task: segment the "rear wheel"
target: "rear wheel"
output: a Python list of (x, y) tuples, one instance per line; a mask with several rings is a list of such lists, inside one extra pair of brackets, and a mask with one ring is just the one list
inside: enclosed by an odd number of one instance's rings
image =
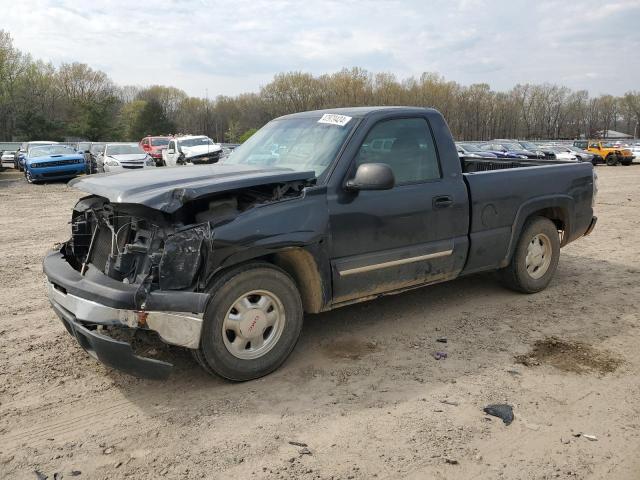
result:
[(613, 154), (609, 154), (606, 158), (606, 165), (611, 166), (615, 166), (617, 165), (619, 160), (617, 155)]
[(630, 166), (632, 163), (632, 159), (628, 158), (624, 158), (619, 162), (624, 166)]
[(302, 328), (303, 312), (300, 296), (295, 283), (287, 273), (271, 264), (263, 263), (252, 263), (235, 268), (223, 275), (211, 288), (212, 297), (205, 313), (200, 348), (194, 355), (199, 363), (207, 370), (230, 380), (243, 381), (254, 379), (271, 373), (283, 363), (296, 345)]
[(560, 242), (557, 227), (550, 219), (542, 217), (534, 217), (526, 222), (510, 263), (507, 267), (500, 271), (503, 283), (509, 288), (524, 293), (536, 293), (547, 287), (557, 268), (560, 251)]

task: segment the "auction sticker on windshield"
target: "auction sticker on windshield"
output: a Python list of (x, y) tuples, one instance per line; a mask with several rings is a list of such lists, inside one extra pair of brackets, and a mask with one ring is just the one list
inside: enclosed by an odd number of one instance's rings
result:
[(345, 126), (353, 117), (337, 114), (324, 114), (318, 122), (319, 123), (331, 124), (341, 126)]

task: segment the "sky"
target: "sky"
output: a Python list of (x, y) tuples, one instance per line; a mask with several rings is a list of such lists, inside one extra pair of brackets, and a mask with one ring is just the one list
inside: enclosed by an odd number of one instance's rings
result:
[(106, 72), (118, 85), (172, 85), (196, 97), (231, 95), (257, 90), (279, 72), (298, 71), (322, 74), (356, 66), (375, 72), (391, 72), (402, 78), (433, 71), (462, 84), (487, 83), (495, 90), (507, 90), (518, 83), (551, 83), (589, 91), (593, 96), (605, 93), (620, 95), (629, 90), (640, 90), (640, 0), (405, 0), (319, 1), (243, 0), (227, 1), (205, 0), (92, 0), (0, 0), (0, 28), (10, 31), (16, 47), (38, 59), (55, 63), (79, 61)]

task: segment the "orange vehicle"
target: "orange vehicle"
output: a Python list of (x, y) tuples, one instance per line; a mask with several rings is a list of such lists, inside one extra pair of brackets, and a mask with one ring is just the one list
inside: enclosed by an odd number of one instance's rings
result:
[(594, 154), (602, 157), (608, 166), (615, 166), (619, 163), (626, 166), (630, 165), (635, 157), (630, 149), (618, 146), (616, 146), (613, 142), (590, 140), (588, 141), (578, 141), (574, 142), (574, 146), (585, 149)]

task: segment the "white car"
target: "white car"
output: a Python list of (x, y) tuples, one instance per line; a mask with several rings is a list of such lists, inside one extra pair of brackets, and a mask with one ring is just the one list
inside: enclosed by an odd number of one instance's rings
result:
[(96, 158), (96, 166), (98, 172), (117, 172), (132, 169), (141, 169), (155, 166), (154, 160), (142, 149), (138, 143), (107, 143), (102, 152), (100, 152)]
[(11, 151), (7, 150), (2, 152), (1, 160), (1, 163), (10, 163), (13, 168), (13, 166), (15, 153), (17, 153), (15, 151)]
[(568, 161), (578, 161), (578, 159), (574, 152), (569, 149), (565, 147), (550, 145), (552, 146), (541, 146), (541, 148), (547, 151), (552, 151), (557, 159), (555, 160)]
[(631, 150), (633, 157), (634, 155), (633, 163), (640, 163), (640, 143), (636, 143), (634, 144), (630, 144), (627, 148)]
[(165, 165), (169, 167), (183, 165), (206, 164), (216, 163), (220, 159), (222, 151), (222, 147), (207, 136), (181, 136), (170, 140), (167, 148), (162, 151), (163, 160)]

